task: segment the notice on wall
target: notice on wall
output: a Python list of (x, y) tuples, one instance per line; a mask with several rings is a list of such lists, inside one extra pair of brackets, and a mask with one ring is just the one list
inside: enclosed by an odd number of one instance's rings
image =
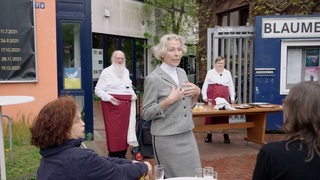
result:
[(301, 81), (301, 73), (296, 73), (301, 71), (303, 65), (301, 60), (302, 58), (302, 49), (290, 48), (288, 48), (287, 51), (287, 64), (286, 62), (287, 69), (286, 67), (287, 74), (286, 76), (287, 80), (287, 84), (295, 84)]
[(15, 82), (33, 82), (37, 81), (37, 75), (35, 49), (35, 35), (34, 12), (34, 1), (26, 0), (0, 0), (0, 7), (2, 7), (0, 13), (0, 79), (0, 83)]
[(103, 49), (92, 49), (92, 59), (93, 79), (98, 79), (103, 69)]
[(64, 68), (64, 89), (81, 89), (81, 68)]
[(319, 74), (320, 70), (319, 67), (315, 67), (311, 68), (306, 67), (305, 70), (305, 79), (303, 80), (308, 81), (319, 81)]
[(306, 49), (305, 68), (305, 81), (318, 81), (319, 79), (319, 58), (320, 60), (319, 55), (320, 52), (318, 48), (313, 48), (315, 49), (309, 48), (311, 49)]
[(306, 49), (306, 67), (318, 67), (319, 65), (319, 54), (320, 52), (318, 48), (311, 49), (310, 47), (310, 49)]

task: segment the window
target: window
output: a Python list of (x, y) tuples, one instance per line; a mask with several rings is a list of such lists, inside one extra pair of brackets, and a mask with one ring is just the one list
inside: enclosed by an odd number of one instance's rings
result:
[(319, 64), (320, 52), (320, 46), (319, 39), (314, 39), (310, 40), (306, 39), (301, 40), (297, 39), (298, 40), (286, 40), (282, 41), (281, 46), (281, 61), (280, 90), (280, 94), (287, 94), (292, 86), (297, 83), (301, 81), (319, 81), (319, 75), (320, 68)]
[(63, 79), (64, 83), (63, 84), (63, 89), (67, 90), (74, 89), (81, 89), (81, 58), (80, 37), (80, 23), (71, 23), (67, 22), (69, 23), (62, 23), (62, 35), (63, 51), (63, 55), (62, 59), (63, 63), (63, 74), (64, 72)]
[[(139, 91), (143, 91), (143, 81), (145, 76), (146, 68), (146, 62), (147, 52), (145, 48), (146, 40), (137, 38), (108, 35), (99, 34), (93, 33), (93, 72), (94, 86), (103, 68), (108, 67), (111, 63), (111, 55), (114, 50), (121, 50), (125, 53), (126, 59), (126, 66), (130, 73), (130, 78), (133, 82), (133, 86)], [(103, 63), (100, 63), (102, 59)]]
[(249, 8), (246, 6), (235, 10), (233, 10), (228, 11), (218, 14), (218, 25), (221, 26), (243, 26), (247, 25), (249, 14)]

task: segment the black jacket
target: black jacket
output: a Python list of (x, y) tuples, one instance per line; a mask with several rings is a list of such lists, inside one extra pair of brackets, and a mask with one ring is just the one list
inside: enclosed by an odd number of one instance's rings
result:
[(92, 179), (97, 180), (134, 180), (140, 177), (148, 171), (148, 167), (143, 163), (132, 163), (131, 160), (116, 158), (104, 157), (97, 155), (94, 151), (87, 149), (80, 148), (81, 143), (83, 139), (71, 139), (66, 143), (60, 146), (56, 147), (49, 148), (39, 151), (42, 156), (39, 168), (37, 174), (37, 179), (40, 180), (65, 180), (88, 180)]
[(305, 160), (308, 154), (308, 150), (306, 145), (302, 144), (298, 141), (293, 142), (289, 144), (289, 150), (286, 149), (286, 145), (287, 141), (282, 141), (278, 142), (272, 142), (264, 145), (261, 149), (257, 157), (257, 160), (252, 179), (255, 180), (316, 180), (320, 180), (320, 172), (319, 174), (320, 166), (320, 158), (316, 154), (313, 160), (307, 163), (306, 164)]

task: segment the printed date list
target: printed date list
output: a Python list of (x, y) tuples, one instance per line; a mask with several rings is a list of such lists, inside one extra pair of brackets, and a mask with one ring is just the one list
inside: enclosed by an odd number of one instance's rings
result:
[(2, 53), (7, 52), (11, 52), (9, 53), (16, 52), (21, 52), (21, 48), (1, 48), (1, 52), (4, 52)]
[(21, 68), (21, 66), (1, 66), (1, 70), (11, 71), (14, 70), (20, 70)]

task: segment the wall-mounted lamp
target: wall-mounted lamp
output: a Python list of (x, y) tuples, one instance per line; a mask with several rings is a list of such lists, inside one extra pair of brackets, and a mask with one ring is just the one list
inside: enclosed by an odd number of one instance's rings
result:
[(111, 17), (111, 14), (109, 9), (104, 9), (104, 16), (107, 17)]

